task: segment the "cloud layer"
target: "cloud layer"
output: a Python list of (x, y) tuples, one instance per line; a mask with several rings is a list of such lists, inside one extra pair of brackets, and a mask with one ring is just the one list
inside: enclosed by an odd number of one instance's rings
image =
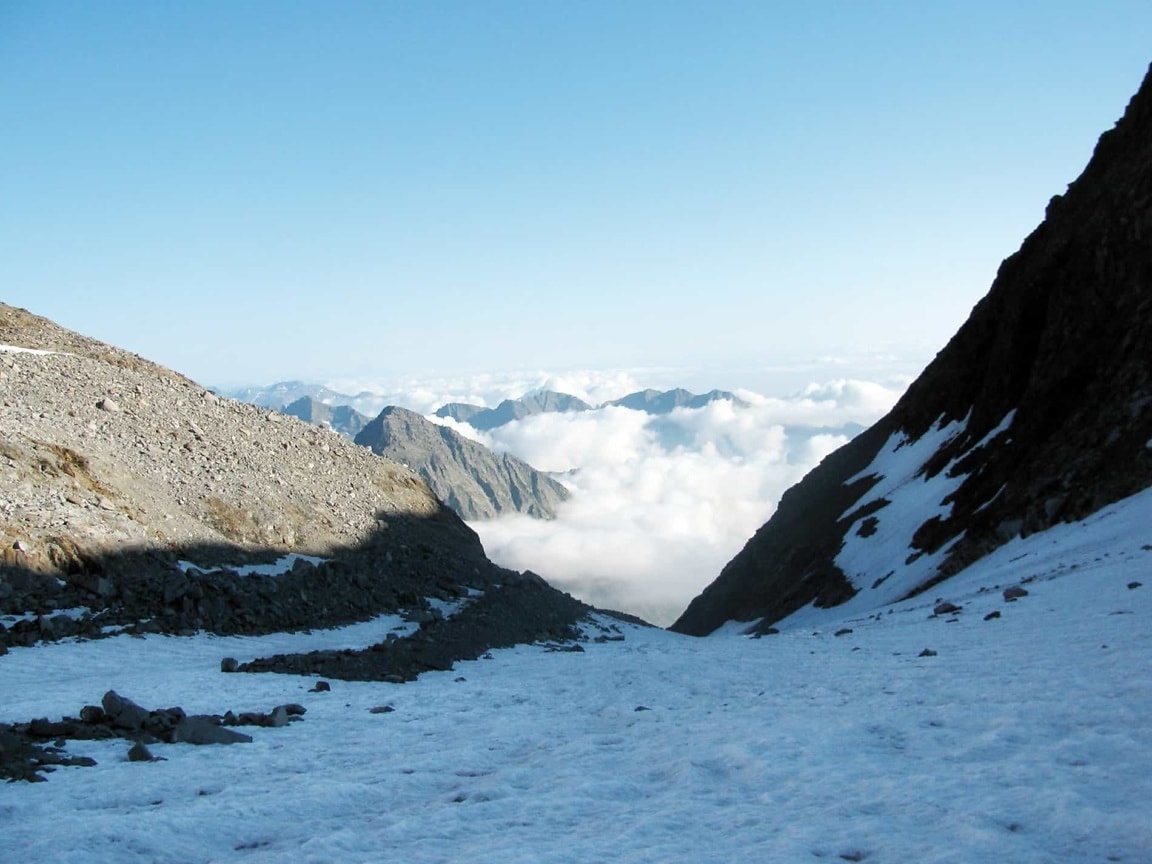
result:
[(537, 571), (555, 585), (597, 605), (631, 612), (663, 625), (671, 622), (769, 517), (783, 492), (826, 456), (885, 413), (899, 397), (902, 388), (863, 381), (839, 380), (810, 386), (787, 398), (770, 398), (742, 390), (749, 408), (718, 401), (698, 410), (681, 409), (661, 418), (618, 407), (573, 414), (541, 414), (480, 434), (461, 424), (452, 425), (496, 450), (513, 453), (541, 470), (552, 472), (574, 492), (552, 523), (516, 516), (474, 524), (490, 557), (507, 567)]

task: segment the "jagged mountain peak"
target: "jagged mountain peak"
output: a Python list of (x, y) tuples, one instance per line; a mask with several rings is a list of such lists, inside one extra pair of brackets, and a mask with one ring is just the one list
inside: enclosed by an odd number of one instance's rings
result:
[(432, 422), (416, 412), (397, 406), (388, 406), (355, 437), (356, 443), (370, 448), (374, 452), (409, 466), (420, 475), (446, 504), (467, 520), (486, 519), (513, 511), (540, 518), (554, 518), (557, 506), (570, 494), (564, 486), (510, 454), (498, 454), (446, 427)]

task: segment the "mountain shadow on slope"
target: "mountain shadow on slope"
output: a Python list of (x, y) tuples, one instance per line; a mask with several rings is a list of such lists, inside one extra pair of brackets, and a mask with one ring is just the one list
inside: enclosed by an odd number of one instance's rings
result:
[[(117, 633), (190, 635), (201, 630), (219, 635), (247, 635), (340, 626), (392, 612), (423, 624), (416, 634), (367, 649), (375, 681), (390, 675), (409, 679), (429, 669), (448, 669), (458, 660), (474, 659), (488, 650), (525, 642), (572, 639), (575, 624), (592, 612), (592, 608), (555, 589), (535, 574), (506, 570), (488, 561), (475, 534), (446, 508), (431, 517), (381, 514), (380, 527), (362, 545), (336, 550), (319, 563), (301, 559), (280, 575), (242, 575), (244, 566), (272, 563), (283, 556), (283, 549), (262, 550), (223, 544), (203, 544), (177, 549), (128, 549), (121, 552), (78, 556), (63, 570), (51, 572), (13, 564), (0, 564), (0, 611), (21, 616), (11, 626), (0, 625), (0, 656), (11, 648), (70, 637), (99, 638)], [(365, 678), (364, 664), (297, 668), (285, 660), (265, 662), (263, 668), (276, 671), (320, 671), (332, 677)], [(429, 601), (464, 602), (462, 614), (443, 620)], [(60, 610), (90, 609), (85, 615)], [(333, 652), (350, 657), (356, 652)]]
[[(776, 512), (671, 627), (680, 632), (705, 635), (729, 620), (758, 621), (760, 630), (808, 604), (833, 606), (884, 581), (888, 572), (928, 554), (941, 559), (909, 593), (916, 593), (953, 575), (1011, 538), (1079, 519), (1152, 483), (1152, 172), (1152, 70), (1114, 128), (1102, 135), (1082, 176), (1049, 202), (1044, 221), (1001, 266), (988, 295), (977, 304), (968, 320), (883, 420), (829, 457), (784, 495)], [(849, 532), (873, 514), (883, 517), (885, 498), (856, 507), (882, 478), (867, 471), (890, 442), (910, 444), (951, 422), (960, 431), (944, 442), (921, 465), (909, 485), (946, 477), (955, 486), (928, 519), (908, 525), (909, 546), (871, 571), (846, 573), (835, 562)]]

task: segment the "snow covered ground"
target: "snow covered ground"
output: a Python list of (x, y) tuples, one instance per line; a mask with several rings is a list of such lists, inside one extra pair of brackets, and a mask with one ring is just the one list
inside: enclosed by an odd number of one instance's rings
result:
[[(307, 706), (305, 721), (280, 729), (249, 728), (256, 741), (227, 747), (155, 745), (161, 763), (128, 763), (126, 742), (70, 742), (69, 753), (94, 756), (97, 767), (59, 769), (44, 784), (0, 784), (0, 834), (5, 860), (47, 862), (738, 862), (1150, 862), (1152, 855), (1152, 491), (1080, 523), (1012, 543), (938, 590), (874, 614), (801, 611), (777, 635), (752, 640), (733, 631), (701, 640), (621, 625), (625, 641), (585, 644), (585, 653), (550, 653), (537, 646), (518, 647), (406, 685), (334, 682), (330, 693), (310, 693), (313, 678), (219, 673), (219, 659), (279, 652), (298, 642), (346, 644), (377, 639), (391, 621), (340, 633), (252, 638), (126, 638), (15, 649), (0, 659), (0, 721), (72, 714), (111, 688), (148, 707), (182, 706), (190, 712), (265, 710), (289, 700)], [(952, 619), (930, 615), (938, 597), (964, 607)], [(1027, 596), (1007, 604), (1000, 591), (1026, 580)]]

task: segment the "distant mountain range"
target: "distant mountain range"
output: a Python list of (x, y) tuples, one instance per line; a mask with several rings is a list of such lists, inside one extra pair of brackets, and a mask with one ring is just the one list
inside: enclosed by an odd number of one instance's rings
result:
[(442, 501), (467, 520), (487, 519), (512, 512), (540, 518), (554, 518), (557, 505), (569, 497), (567, 488), (510, 454), (498, 454), (446, 427), (435, 424), (419, 414), (399, 407), (387, 407), (354, 438), (356, 443), (411, 468), (423, 478)]
[(555, 413), (578, 412), (591, 410), (592, 406), (575, 396), (548, 390), (544, 390), (513, 400), (504, 400), (495, 408), (491, 409), (466, 403), (448, 403), (435, 412), (436, 416), (467, 423), (477, 430), (487, 431), (525, 417), (543, 413)]
[(328, 405), (351, 405), (357, 397), (337, 392), (318, 384), (299, 381), (284, 381), (265, 386), (255, 386), (221, 390), (220, 394), (239, 401), (279, 410), (306, 397)]
[(313, 396), (303, 396), (280, 409), (282, 413), (294, 416), (304, 421), (329, 428), (351, 440), (370, 422), (370, 418), (360, 413), (348, 405), (330, 405)]
[[(340, 400), (352, 401), (356, 398), (318, 385), (291, 381), (231, 391), (233, 398), (274, 409), (313, 424), (331, 429), (377, 453), (404, 463), (421, 476), (445, 504), (466, 520), (483, 520), (514, 512), (538, 518), (555, 518), (557, 505), (569, 497), (566, 487), (511, 454), (498, 454), (448, 428), (432, 423), (419, 414), (397, 406), (386, 407), (373, 421)], [(488, 431), (523, 418), (544, 413), (568, 413), (588, 411), (600, 407), (621, 407), (664, 416), (679, 408), (695, 409), (723, 399), (742, 407), (749, 404), (727, 391), (715, 390), (699, 395), (680, 389), (661, 391), (646, 389), (595, 407), (573, 395), (544, 390), (502, 402), (494, 409), (465, 403), (448, 403), (436, 411), (436, 416), (467, 424), (480, 431)]]
[[(236, 391), (280, 412), (334, 431), (362, 446), (407, 465), (424, 479), (440, 499), (465, 520), (482, 520), (516, 512), (536, 518), (554, 519), (557, 505), (568, 498), (567, 488), (512, 455), (496, 453), (450, 429), (435, 424), (416, 413), (396, 406), (387, 407), (373, 420), (345, 404), (331, 405), (323, 399), (352, 398), (320, 386), (293, 382), (282, 382), (270, 386)], [(580, 410), (570, 407), (581, 400), (554, 393), (555, 399), (546, 397), (524, 403), (545, 410)], [(513, 418), (535, 412), (509, 401), (490, 413)], [(289, 404), (277, 405), (277, 401), (303, 392)]]
[(654, 415), (668, 414), (677, 408), (698, 409), (717, 401), (729, 401), (740, 407), (748, 407), (749, 403), (728, 391), (714, 389), (705, 394), (697, 395), (683, 389), (678, 388), (673, 390), (661, 391), (649, 389), (630, 394), (619, 399), (604, 403), (605, 406), (617, 406), (645, 412)]
[(466, 403), (449, 403), (436, 410), (436, 416), (467, 423), (477, 430), (488, 431), (510, 422), (541, 413), (565, 413), (587, 411), (605, 407), (622, 407), (655, 415), (666, 415), (678, 408), (697, 409), (715, 401), (728, 400), (741, 407), (747, 407), (748, 403), (730, 392), (715, 389), (701, 396), (680, 388), (666, 391), (648, 389), (594, 406), (572, 395), (546, 390), (524, 396), (515, 400), (505, 400), (493, 409)]

